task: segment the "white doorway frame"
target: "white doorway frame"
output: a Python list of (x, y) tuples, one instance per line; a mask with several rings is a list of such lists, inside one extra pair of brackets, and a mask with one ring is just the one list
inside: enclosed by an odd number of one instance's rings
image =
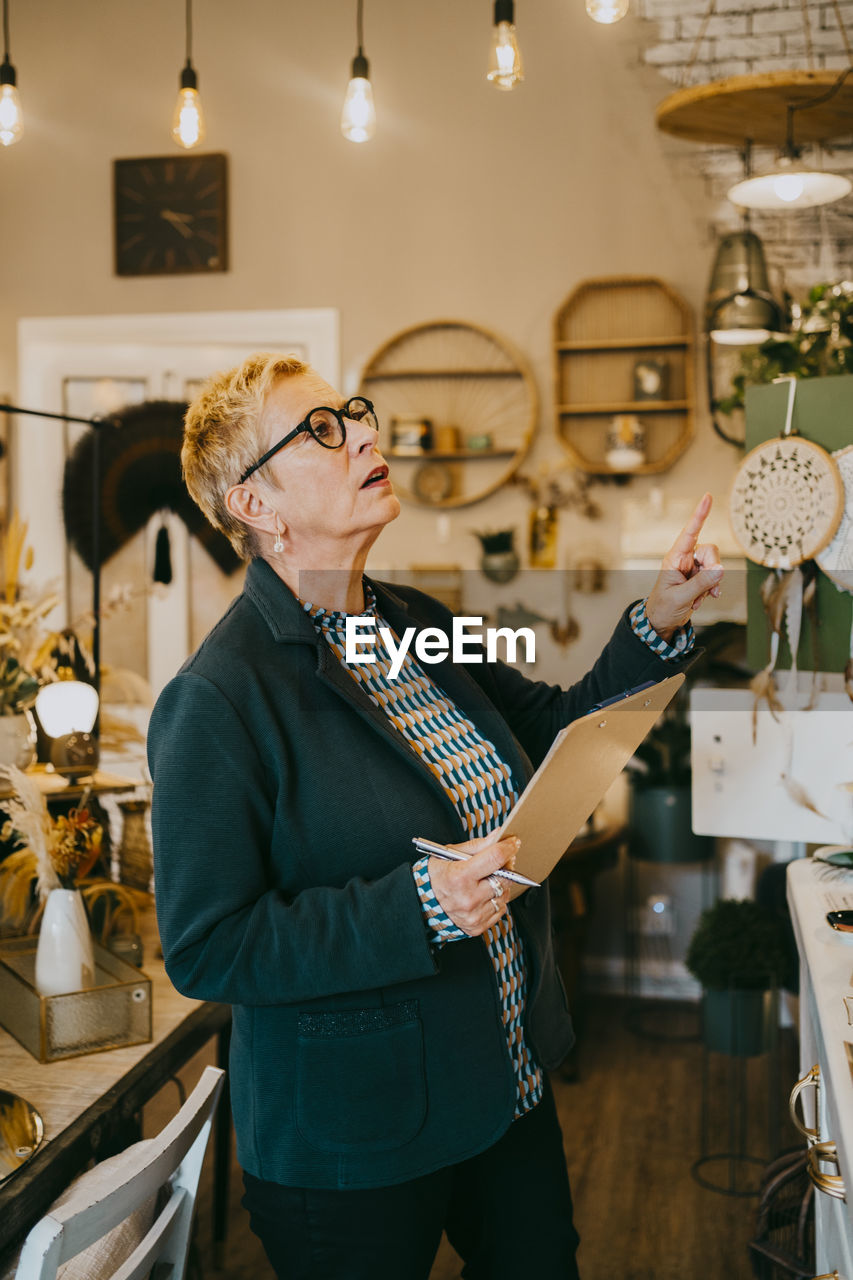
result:
[[(83, 366), (95, 378), (119, 366), (126, 377), (144, 376), (155, 362), (164, 370), (196, 362), (199, 377), (236, 362), (232, 349), (298, 351), (332, 386), (338, 384), (340, 368), (338, 311), (332, 308), (81, 316), (21, 319), (18, 324), (18, 388), (16, 402), (25, 408), (63, 413), (63, 379)], [(33, 578), (40, 586), (58, 579), (67, 600), (64, 564), (66, 541), (61, 504), (64, 457), (63, 436), (56, 423), (34, 417), (16, 426), (11, 443), (11, 500), (29, 526), (28, 540), (34, 552)]]

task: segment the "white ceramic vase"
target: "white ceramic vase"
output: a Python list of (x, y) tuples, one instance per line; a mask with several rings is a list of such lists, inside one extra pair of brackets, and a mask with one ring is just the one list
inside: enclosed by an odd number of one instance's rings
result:
[(14, 715), (0, 715), (0, 764), (14, 765), (20, 769), (26, 769), (33, 761), (36, 751), (37, 732), (35, 722), (32, 715), (27, 709)]
[(92, 937), (81, 895), (77, 889), (56, 888), (50, 891), (46, 902), (40, 929), (36, 955), (35, 980), (39, 993), (46, 996), (63, 994), (83, 990), (93, 985), (95, 972)]

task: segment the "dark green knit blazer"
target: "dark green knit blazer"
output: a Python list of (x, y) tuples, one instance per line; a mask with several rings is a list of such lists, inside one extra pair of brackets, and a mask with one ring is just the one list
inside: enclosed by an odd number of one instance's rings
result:
[[(366, 1187), (393, 1184), (470, 1157), (496, 1141), (513, 1120), (515, 1088), (492, 964), (482, 938), (431, 949), (411, 871), (414, 834), (454, 843), (467, 834), (453, 803), (417, 754), (339, 663), (292, 594), (265, 561), (249, 565), (244, 591), (158, 699), (149, 729), (157, 911), (167, 970), (176, 987), (189, 996), (233, 1005), (230, 1083), (240, 1164), (253, 1175), (293, 1186)], [(507, 664), (454, 665), (450, 658), (429, 668), (429, 675), (495, 745), (521, 791), (560, 728), (597, 702), (635, 684), (674, 672), (632, 633), (625, 613), (590, 674), (567, 691), (528, 679)], [(574, 1036), (553, 953), (547, 887), (526, 892), (511, 907), (523, 941), (528, 980), (526, 1036), (539, 1064), (553, 1068), (570, 1049)], [(451, 628), (451, 615), (440, 603), (410, 588), (373, 583), (379, 610), (399, 635), (407, 626)]]

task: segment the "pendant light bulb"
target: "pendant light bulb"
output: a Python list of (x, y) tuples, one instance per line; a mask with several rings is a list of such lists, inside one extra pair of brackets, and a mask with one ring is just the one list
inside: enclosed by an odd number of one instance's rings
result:
[(629, 8), (629, 0), (585, 0), (586, 11), (590, 18), (600, 24), (607, 25), (615, 23), (625, 17)]
[(341, 117), (341, 130), (344, 137), (353, 142), (365, 142), (370, 140), (375, 134), (376, 115), (372, 89), (368, 74), (368, 62), (360, 51), (353, 60), (350, 80), (347, 87)]
[(189, 63), (182, 71), (179, 91), (173, 116), (171, 135), (175, 142), (186, 149), (190, 149), (204, 141), (206, 131), (201, 102), (197, 87), (197, 75)]
[(3, 0), (3, 22), (4, 56), (0, 69), (0, 142), (4, 147), (12, 145), (19, 140), (23, 132), (23, 124), (21, 102), (17, 87), (16, 71), (10, 60), (9, 47), (9, 23), (8, 0)]
[(192, 64), (191, 52), (192, 42), (192, 0), (186, 0), (185, 17), (186, 47), (186, 61), (180, 75), (178, 95), (173, 115), (171, 133), (173, 141), (186, 149), (191, 149), (204, 141), (206, 134), (204, 118), (198, 90), (198, 76)]
[(494, 11), (494, 21), (487, 79), (499, 89), (508, 91), (524, 79), (522, 59), (517, 40), (516, 29), (514, 23), (513, 0), (495, 0)]
[(347, 140), (358, 143), (369, 141), (375, 133), (376, 115), (372, 88), (369, 77), (369, 65), (363, 51), (363, 0), (357, 0), (356, 24), (357, 28), (357, 52), (352, 62), (350, 79), (347, 87), (341, 115), (341, 132)]
[(4, 147), (14, 144), (21, 138), (23, 131), (23, 124), (21, 103), (15, 80), (15, 71), (7, 59), (0, 67), (0, 142)]

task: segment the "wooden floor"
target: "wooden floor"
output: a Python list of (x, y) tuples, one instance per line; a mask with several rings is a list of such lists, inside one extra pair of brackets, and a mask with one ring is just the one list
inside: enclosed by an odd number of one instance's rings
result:
[[(695, 1006), (645, 1006), (638, 1025), (635, 1007), (614, 999), (601, 1000), (587, 1010), (576, 1062), (577, 1079), (571, 1082), (554, 1075), (553, 1082), (564, 1136), (582, 1245), (578, 1259), (585, 1280), (750, 1280), (747, 1243), (753, 1232), (756, 1197), (730, 1197), (699, 1186), (691, 1176), (691, 1164), (700, 1155), (703, 1051), (698, 1039), (661, 1039), (695, 1034), (699, 1018)], [(208, 1156), (199, 1208), (198, 1238), (205, 1277), (262, 1280), (273, 1274), (240, 1206), (241, 1181), (235, 1165), (232, 1181), (229, 1235), (221, 1271), (214, 1270), (210, 1245), (210, 1175)], [(746, 1149), (757, 1156), (768, 1157), (770, 1059), (766, 1056), (749, 1061), (745, 1082), (750, 1118)], [(711, 1109), (708, 1146), (711, 1152), (728, 1150), (728, 1068), (732, 1060), (712, 1054), (709, 1060)], [(798, 1145), (787, 1118), (786, 1096), (797, 1074), (797, 1052), (793, 1031), (782, 1032), (778, 1057), (780, 1085), (771, 1118), (778, 1128), (777, 1150)], [(706, 1177), (725, 1186), (733, 1170), (741, 1187), (755, 1181), (761, 1168), (722, 1161), (705, 1167)], [(458, 1280), (462, 1264), (445, 1240), (431, 1272), (431, 1280)], [(146, 1111), (146, 1132), (157, 1131), (176, 1104), (168, 1093)], [(192, 1083), (201, 1069), (201, 1057), (187, 1069), (187, 1082)]]

